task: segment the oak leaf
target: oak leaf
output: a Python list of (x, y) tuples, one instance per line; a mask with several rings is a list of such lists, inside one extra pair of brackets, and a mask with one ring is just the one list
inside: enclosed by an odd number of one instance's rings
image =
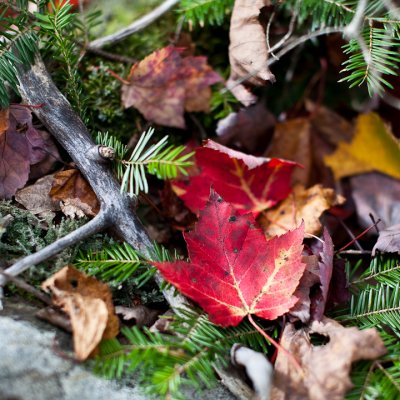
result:
[(77, 169), (70, 169), (54, 174), (54, 178), (50, 192), (50, 196), (53, 201), (60, 201), (61, 209), (64, 209), (64, 213), (72, 218), (76, 215), (79, 217), (86, 215), (93, 216), (97, 214), (100, 208), (98, 200), (95, 194), (90, 186)]
[[(352, 385), (349, 375), (352, 363), (362, 359), (372, 360), (386, 354), (386, 349), (380, 336), (375, 328), (362, 330), (355, 327), (345, 328), (335, 321), (325, 317), (321, 322), (313, 321), (308, 327), (297, 330), (293, 324), (287, 324), (283, 331), (280, 344), (296, 358), (302, 368), (302, 373), (289, 361), (287, 355), (279, 351), (275, 366), (275, 377), (271, 400), (277, 400), (341, 400)], [(326, 337), (329, 342), (323, 345), (316, 346), (311, 343), (310, 336), (315, 333)]]
[(291, 190), (290, 184), (291, 174), (297, 164), (289, 161), (278, 159), (270, 159), (248, 155), (228, 148), (208, 139), (205, 145), (196, 150), (196, 163), (200, 170), (200, 174), (181, 181), (174, 181), (172, 186), (174, 191), (184, 202), (186, 206), (196, 214), (204, 207), (209, 197), (211, 185), (227, 201), (243, 213), (248, 212), (258, 213), (273, 206), (281, 200), (287, 197)]
[(351, 143), (340, 142), (335, 153), (324, 157), (326, 164), (332, 168), (336, 180), (349, 176), (374, 171), (378, 171), (396, 178), (400, 178), (400, 144), (377, 114), (373, 113), (360, 115), (357, 120), (355, 134)]
[(82, 361), (88, 358), (93, 352), (102, 339), (110, 339), (116, 336), (119, 330), (119, 322), (114, 312), (111, 291), (107, 285), (77, 270), (70, 266), (66, 266), (42, 283), (42, 288), (52, 294), (52, 300), (53, 304), (61, 308), (69, 315), (72, 327), (75, 353), (77, 359)]
[(309, 234), (318, 235), (322, 228), (319, 219), (323, 212), (334, 206), (342, 204), (345, 200), (343, 196), (336, 194), (332, 188), (323, 188), (320, 184), (307, 189), (300, 185), (296, 185), (291, 193), (287, 198), (274, 208), (263, 212), (259, 220), (260, 223), (268, 237), (282, 234), (296, 227), (303, 219), (305, 226), (305, 232)]
[(199, 220), (194, 230), (184, 235), (188, 248), (190, 262), (181, 261), (154, 263), (166, 280), (172, 283), (185, 295), (198, 303), (209, 315), (211, 321), (222, 326), (237, 325), (246, 316), (253, 314), (265, 319), (273, 320), (287, 312), (298, 300), (293, 294), (305, 269), (305, 265), (301, 260), (303, 234), (304, 230), (302, 226), (284, 235), (267, 241), (261, 229), (256, 227), (254, 217), (250, 214), (242, 215), (216, 193), (212, 191), (208, 204), (200, 214)]
[(122, 102), (125, 108), (135, 107), (143, 114), (146, 119), (161, 125), (181, 128), (185, 128), (184, 111), (200, 111), (209, 112), (211, 93), (210, 85), (218, 82), (223, 79), (208, 65), (205, 57), (198, 57), (190, 56), (182, 58), (181, 54), (184, 49), (168, 46), (154, 52), (141, 61), (133, 65), (128, 78), (129, 84), (124, 84), (122, 88)]

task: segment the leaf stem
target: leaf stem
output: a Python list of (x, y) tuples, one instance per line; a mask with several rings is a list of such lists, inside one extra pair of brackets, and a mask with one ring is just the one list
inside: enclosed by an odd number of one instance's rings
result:
[(304, 372), (301, 366), (294, 356), (277, 342), (271, 337), (262, 329), (257, 324), (253, 319), (251, 314), (248, 314), (248, 319), (249, 321), (260, 334), (270, 342), (280, 351), (281, 351), (296, 368), (302, 376), (304, 376)]

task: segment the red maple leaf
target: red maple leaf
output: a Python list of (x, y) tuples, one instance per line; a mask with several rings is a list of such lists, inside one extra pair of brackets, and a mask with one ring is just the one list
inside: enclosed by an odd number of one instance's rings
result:
[(175, 192), (184, 202), (187, 207), (196, 214), (204, 207), (209, 197), (211, 185), (227, 201), (243, 213), (252, 212), (256, 215), (260, 212), (271, 207), (288, 196), (291, 190), (291, 177), (293, 170), (298, 164), (293, 162), (275, 158), (270, 159), (261, 157), (256, 157), (232, 150), (209, 139), (203, 147), (196, 149), (196, 163), (200, 170), (199, 175), (193, 176), (188, 179), (173, 182), (173, 188)]
[(267, 241), (261, 229), (257, 227), (252, 214), (242, 215), (213, 191), (208, 203), (202, 212), (194, 231), (184, 235), (188, 248), (190, 262), (181, 261), (154, 263), (166, 280), (176, 286), (182, 293), (196, 302), (208, 313), (211, 321), (222, 326), (238, 325), (245, 316), (256, 315), (265, 319), (273, 320), (287, 312), (299, 299), (293, 295), (306, 266), (301, 260), (304, 225), (279, 237)]

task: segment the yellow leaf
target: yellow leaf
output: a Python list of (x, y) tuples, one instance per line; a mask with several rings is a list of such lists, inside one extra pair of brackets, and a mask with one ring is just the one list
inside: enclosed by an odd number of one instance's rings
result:
[(324, 157), (325, 163), (332, 168), (336, 181), (343, 177), (373, 171), (379, 171), (396, 178), (400, 178), (400, 148), (399, 141), (392, 134), (377, 114), (373, 113), (361, 115), (357, 119), (355, 135), (351, 143), (340, 142), (336, 151), (332, 154)]

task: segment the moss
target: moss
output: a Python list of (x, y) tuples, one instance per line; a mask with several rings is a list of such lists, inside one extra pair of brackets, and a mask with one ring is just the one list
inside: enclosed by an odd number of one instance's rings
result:
[[(19, 258), (29, 255), (39, 250), (52, 243), (59, 238), (64, 236), (84, 224), (85, 220), (73, 220), (64, 218), (57, 224), (52, 222), (51, 218), (40, 218), (34, 215), (30, 212), (19, 208), (13, 205), (9, 202), (0, 202), (0, 220), (6, 216), (11, 216), (10, 221), (0, 238), (0, 259), (3, 265), (10, 265)], [(78, 246), (74, 246), (59, 253), (55, 258), (28, 269), (22, 276), (25, 279), (30, 283), (37, 286), (45, 279), (58, 269), (72, 261), (75, 256)]]

